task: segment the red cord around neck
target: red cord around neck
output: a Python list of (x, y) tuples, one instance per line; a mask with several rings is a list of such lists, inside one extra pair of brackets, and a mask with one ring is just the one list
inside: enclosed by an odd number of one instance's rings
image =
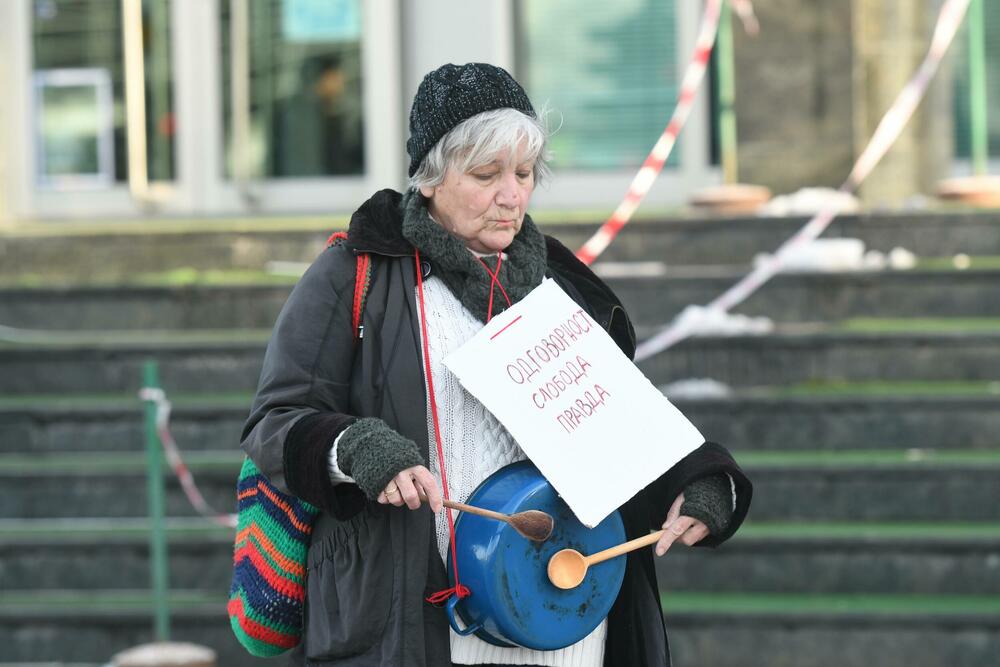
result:
[(498, 258), (496, 267), (492, 272), (483, 258), (477, 257), (491, 278), (490, 291), (488, 304), (487, 323), (492, 319), (493, 300), (495, 287), (499, 287), (509, 307), (513, 304), (511, 301), (498, 277), (500, 272), (503, 256), (502, 252), (498, 252)]
[[(436, 403), (430, 359), (421, 262), (419, 251), (416, 251), (415, 259), (423, 351), (425, 371), (439, 464), (444, 498), (449, 500), (449, 494), (440, 425)], [(449, 527), (451, 556), (452, 558), (455, 586), (436, 592), (428, 597), (426, 601), (432, 604), (441, 604), (454, 595), (463, 598), (470, 595), (471, 591), (460, 583), (457, 559), (456, 540), (452, 511), (449, 507), (446, 512)]]

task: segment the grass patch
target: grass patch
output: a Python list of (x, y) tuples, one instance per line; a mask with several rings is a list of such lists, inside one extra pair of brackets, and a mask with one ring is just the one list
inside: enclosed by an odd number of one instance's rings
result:
[(151, 235), (207, 233), (211, 234), (269, 232), (311, 231), (330, 232), (347, 229), (351, 213), (314, 216), (302, 215), (293, 216), (225, 217), (212, 218), (190, 217), (171, 218), (149, 217), (109, 222), (97, 220), (61, 221), (39, 221), (20, 225), (10, 231), (9, 236), (15, 238), (80, 237), (118, 235)]
[(89, 278), (81, 279), (55, 278), (42, 274), (24, 274), (0, 279), (0, 288), (39, 289), (107, 288), (147, 287), (153, 288), (208, 287), (293, 286), (299, 279), (298, 275), (279, 274), (261, 270), (228, 269), (224, 270), (201, 270), (190, 267), (182, 267), (168, 271), (140, 273), (131, 274), (123, 278)]
[[(182, 346), (224, 346), (228, 344), (265, 344), (272, 334), (272, 329), (218, 329), (214, 330), (170, 330), (56, 331), (15, 330), (16, 337), (0, 338), (0, 349), (28, 346), (47, 347), (58, 349), (93, 348), (174, 348)], [(150, 355), (156, 357), (155, 351)]]
[(740, 461), (742, 465), (788, 468), (879, 466), (906, 466), (923, 467), (940, 465), (977, 466), (993, 466), (1000, 465), (1000, 450), (952, 450), (910, 449), (908, 450), (853, 450), (767, 451), (745, 451), (740, 453)]
[[(50, 543), (78, 541), (83, 539), (125, 542), (141, 542), (148, 539), (151, 526), (147, 519), (116, 518), (112, 519), (50, 519), (34, 520), (24, 519), (0, 520), (0, 542), (21, 539)], [(175, 542), (192, 541), (199, 542), (214, 538), (233, 539), (235, 529), (218, 525), (205, 518), (167, 518), (165, 522), (168, 539)]]
[[(736, 391), (736, 397), (772, 398), (881, 397), (983, 397), (1000, 396), (1000, 381), (984, 382), (935, 381), (917, 382), (874, 382), (810, 382), (792, 385), (755, 388)], [(72, 394), (33, 394), (0, 396), (0, 410), (39, 408), (71, 409), (110, 408), (138, 406), (142, 403), (137, 395), (117, 393)], [(167, 397), (175, 408), (195, 408), (203, 406), (245, 407), (248, 411), (254, 394), (247, 392), (185, 393), (167, 390)]]
[(136, 274), (126, 284), (141, 286), (171, 287), (190, 286), (237, 286), (260, 285), (294, 285), (300, 276), (273, 273), (265, 271), (245, 270), (200, 270), (189, 267), (183, 267), (169, 271)]
[(1000, 539), (1000, 523), (920, 522), (750, 522), (743, 525), (733, 539), (738, 541), (742, 538), (764, 539), (779, 538), (855, 539), (859, 538), (898, 539), (932, 539), (945, 541), (959, 539)]
[[(532, 220), (537, 223), (546, 226), (558, 226), (562, 224), (600, 224), (605, 222), (613, 212), (614, 208), (588, 208), (586, 209), (556, 210), (542, 210), (530, 213)], [(705, 216), (684, 206), (644, 206), (637, 210), (631, 220), (635, 222), (659, 222), (671, 220), (703, 219)]]
[[(145, 474), (147, 467), (146, 453), (142, 451), (129, 452), (103, 452), (61, 453), (53, 455), (0, 455), (0, 474), (29, 474), (58, 475)], [(193, 472), (232, 472), (234, 485), (244, 457), (243, 452), (234, 446), (234, 450), (216, 451), (187, 451), (182, 454), (186, 466)], [(164, 476), (173, 475), (164, 462)]]
[[(751, 522), (743, 525), (733, 539), (738, 542), (744, 539), (811, 539), (834, 540), (875, 539), (884, 540), (930, 540), (942, 542), (957, 540), (1000, 540), (1000, 523), (970, 522)], [(0, 543), (17, 539), (51, 543), (61, 543), (88, 539), (127, 542), (138, 542), (148, 539), (150, 525), (147, 519), (56, 519), (28, 520), (18, 519), (0, 520)], [(233, 529), (213, 523), (207, 519), (194, 518), (167, 518), (167, 537), (172, 541), (200, 541), (216, 539), (233, 539)]]
[(817, 381), (785, 386), (763, 388), (759, 393), (763, 395), (779, 397), (849, 397), (856, 396), (865, 397), (904, 396), (985, 396), (1000, 395), (1000, 381), (919, 381), (897, 382), (880, 381), (858, 382), (821, 382)]
[[(0, 603), (0, 611), (10, 612), (51, 609), (55, 607), (70, 611), (116, 612), (123, 609), (141, 613), (153, 613), (153, 598), (150, 592), (129, 590), (113, 591), (54, 591), (36, 590), (34, 591), (5, 591)], [(227, 594), (195, 591), (175, 591), (169, 591), (169, 602), (172, 610), (181, 612), (195, 608), (217, 607), (220, 615), (224, 613)]]
[[(33, 408), (66, 409), (133, 408), (140, 410), (143, 404), (137, 395), (125, 394), (39, 394), (32, 395), (0, 396), (0, 410), (27, 409)], [(229, 393), (197, 394), (168, 393), (167, 397), (175, 409), (207, 406), (212, 407), (245, 407), (248, 411), (254, 395), (248, 393), (233, 392)]]
[(711, 613), (769, 614), (784, 613), (889, 614), (923, 615), (930, 614), (1000, 614), (1000, 599), (996, 596), (918, 595), (883, 595), (843, 594), (811, 595), (779, 594), (725, 594), (661, 592), (661, 604), (665, 613), (688, 613), (692, 612)]
[(133, 407), (138, 410), (142, 408), (142, 402), (137, 395), (115, 394), (69, 394), (67, 395), (16, 395), (0, 397), (0, 410), (18, 410), (34, 408), (69, 409), (89, 409), (104, 408)]
[(1000, 270), (1000, 255), (985, 255), (983, 256), (967, 256), (967, 265), (964, 260), (956, 261), (955, 256), (937, 257), (928, 257), (918, 258), (915, 269), (930, 271), (954, 271), (967, 269), (988, 270)]
[(966, 333), (979, 332), (1000, 332), (1000, 318), (853, 318), (834, 324), (833, 331), (856, 333), (887, 333), (962, 332)]
[[(811, 469), (820, 468), (830, 470), (847, 467), (902, 467), (925, 468), (936, 466), (974, 467), (978, 469), (1000, 467), (1000, 450), (938, 450), (915, 449), (911, 450), (870, 450), (741, 452), (740, 463), (748, 468)], [(41, 455), (9, 454), (0, 456), (0, 474), (73, 475), (144, 474), (147, 464), (145, 451), (76, 452)], [(234, 447), (230, 450), (192, 450), (183, 453), (184, 462), (195, 473), (232, 472), (235, 478), (243, 459), (243, 453)]]

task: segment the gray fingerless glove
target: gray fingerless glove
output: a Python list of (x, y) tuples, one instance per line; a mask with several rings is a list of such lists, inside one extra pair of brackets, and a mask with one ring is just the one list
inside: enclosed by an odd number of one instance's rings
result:
[(375, 500), (393, 478), (404, 469), (425, 463), (415, 443), (388, 426), (383, 420), (376, 418), (363, 418), (351, 425), (340, 438), (337, 444), (337, 464), (340, 470), (351, 477), (369, 500)]
[(722, 473), (699, 479), (689, 485), (684, 492), (684, 502), (680, 509), (680, 514), (702, 521), (713, 535), (720, 535), (728, 526), (733, 514), (732, 491), (728, 476)]

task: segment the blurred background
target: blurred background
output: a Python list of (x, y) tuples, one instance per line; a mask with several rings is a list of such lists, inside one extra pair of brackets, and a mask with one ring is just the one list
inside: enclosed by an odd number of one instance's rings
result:
[[(216, 650), (218, 665), (257, 664), (235, 643), (225, 615), (234, 531), (198, 515), (160, 454), (153, 409), (136, 394), (142, 386), (161, 386), (174, 407), (168, 426), (207, 501), (221, 513), (233, 512), (240, 437), (273, 319), (302, 269), (374, 190), (405, 187), (408, 104), (424, 74), (446, 62), (484, 61), (507, 67), (548, 114), (555, 176), (534, 194), (532, 213), (545, 230), (577, 249), (613, 211), (673, 113), (704, 5), (693, 0), (7, 0), (0, 4), (0, 505), (0, 664), (104, 665), (116, 652), (155, 638), (193, 641)], [(725, 11), (720, 41), (679, 142), (632, 222), (593, 266), (626, 302), (641, 341), (724, 292), (826, 206), (840, 214), (822, 238), (786, 259), (780, 274), (726, 315), (700, 319), (698, 334), (639, 365), (709, 438), (730, 446), (756, 483), (756, 496), (746, 528), (717, 553), (675, 549), (657, 565), (676, 666), (1000, 666), (1000, 213), (1000, 111), (1000, 3), (975, 0), (917, 112), (877, 168), (852, 195), (838, 192), (880, 120), (927, 54), (941, 0), (758, 0), (756, 37)]]

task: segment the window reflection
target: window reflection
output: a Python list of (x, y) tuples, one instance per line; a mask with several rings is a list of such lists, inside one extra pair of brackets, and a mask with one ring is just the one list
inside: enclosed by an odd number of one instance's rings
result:
[[(59, 185), (83, 182), (125, 182), (128, 174), (125, 115), (124, 66), (121, 3), (110, 0), (33, 0), (32, 27), (33, 65), (36, 94), (35, 98), (36, 142), (40, 165), (39, 182), (44, 185)], [(145, 70), (147, 169), (151, 180), (170, 180), (174, 178), (174, 131), (169, 10), (169, 0), (144, 0), (142, 4)]]
[(107, 70), (99, 68), (36, 70), (34, 77), (34, 101), (35, 105), (37, 181), (40, 186), (57, 188), (106, 187), (114, 181), (114, 160), (111, 85)]
[[(988, 127), (988, 151), (991, 156), (1000, 155), (1000, 114), (994, 112), (1000, 102), (1000, 3), (992, 2), (983, 2), (983, 11), (985, 38), (985, 61), (986, 91), (990, 112), (987, 119)], [(953, 49), (955, 53), (952, 70), (954, 78), (954, 91), (952, 106), (954, 121), (955, 153), (957, 157), (969, 159), (972, 153), (971, 119), (970, 100), (968, 23), (964, 22)]]
[[(530, 96), (537, 104), (546, 103), (556, 111), (552, 125), (559, 128), (550, 141), (556, 168), (615, 169), (640, 164), (665, 127), (677, 96), (675, 0), (523, 0), (520, 6), (521, 63)], [(678, 151), (674, 151), (667, 165), (676, 164)]]
[[(359, 175), (364, 172), (363, 109), (362, 105), (360, 1), (356, 0), (255, 0), (249, 3), (250, 143), (241, 153), (250, 163), (245, 171), (257, 177), (281, 178)], [(226, 175), (232, 177), (234, 156), (230, 90), (231, 82), (231, 14), (228, 0), (223, 0), (222, 7), (223, 80), (222, 87), (227, 152)]]

